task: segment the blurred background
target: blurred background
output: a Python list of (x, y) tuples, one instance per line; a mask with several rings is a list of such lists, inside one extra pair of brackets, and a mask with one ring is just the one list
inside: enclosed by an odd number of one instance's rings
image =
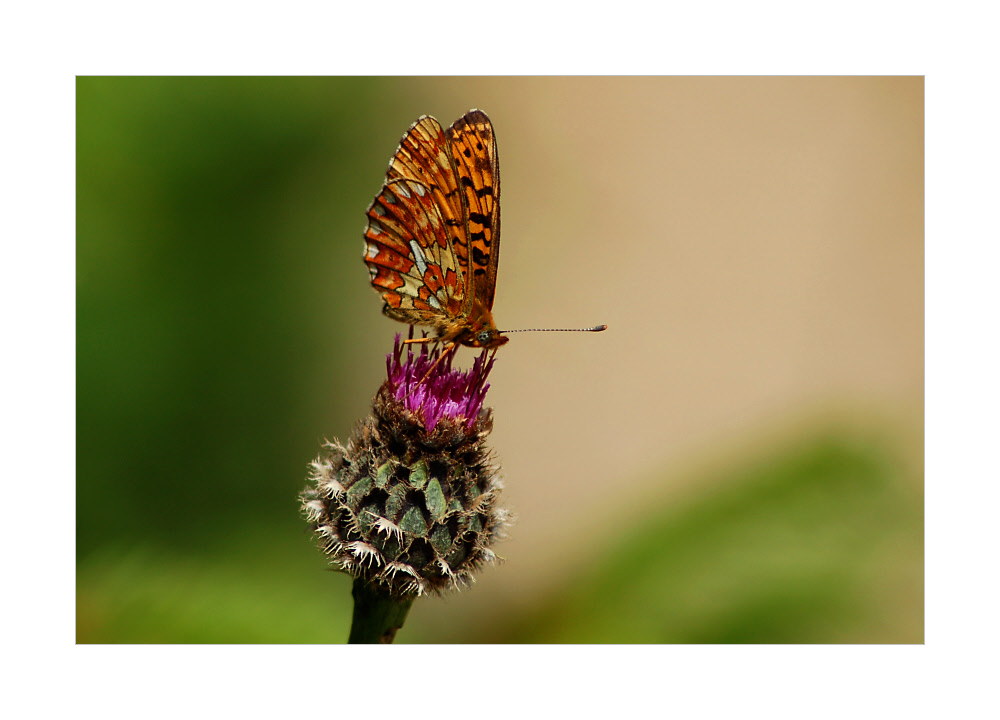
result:
[[(396, 642), (923, 643), (923, 337), (924, 89), (923, 78), (80, 78), (77, 82), (77, 639), (80, 643), (340, 643), (347, 639), (351, 612), (350, 579), (328, 569), (299, 513), (298, 494), (324, 437), (346, 439), (384, 377), (384, 356), (405, 326), (383, 317), (361, 258), (364, 215), (403, 132), (423, 113), (449, 124), (473, 106), (489, 113), (497, 133), (503, 178), (503, 245), (494, 315), (501, 329), (610, 325), (604, 334), (516, 334), (499, 355), (486, 403), (496, 412), (492, 444), (504, 468), (505, 502), (519, 519), (498, 551), (507, 561), (483, 572), (471, 590), (417, 600)], [(473, 351), (461, 350), (458, 364), (471, 365)]]

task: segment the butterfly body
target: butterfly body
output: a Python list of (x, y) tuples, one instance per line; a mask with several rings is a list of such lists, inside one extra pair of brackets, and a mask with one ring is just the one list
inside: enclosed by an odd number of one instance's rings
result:
[(422, 116), (404, 135), (388, 169), (385, 184), (368, 209), (364, 260), (368, 267), (373, 287), (382, 295), (385, 315), (408, 324), (430, 327), (441, 342), (479, 348), (497, 348), (509, 340), (497, 330), (492, 315), (500, 242), (499, 167), (495, 138), (489, 118), (482, 111), (472, 110), (446, 130), (431, 116)]

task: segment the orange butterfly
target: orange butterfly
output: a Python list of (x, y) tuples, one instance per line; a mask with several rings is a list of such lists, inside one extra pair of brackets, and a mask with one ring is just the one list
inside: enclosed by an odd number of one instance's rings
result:
[[(390, 163), (385, 183), (367, 211), (364, 260), (369, 269), (372, 284), (384, 300), (383, 314), (411, 325), (430, 326), (437, 337), (412, 339), (403, 342), (445, 342), (447, 351), (462, 345), (495, 350), (509, 341), (496, 327), (492, 315), (499, 256), (500, 230), (500, 172), (495, 135), (489, 118), (481, 110), (471, 110), (445, 131), (435, 118), (423, 115), (406, 132)], [(578, 330), (557, 330), (596, 332), (607, 329), (604, 325)]]
[(445, 131), (435, 117), (423, 116), (407, 130), (388, 168), (385, 184), (367, 211), (364, 260), (369, 269), (372, 284), (384, 300), (383, 314), (411, 325), (430, 326), (438, 336), (432, 339), (454, 345), (495, 349), (509, 341), (496, 327), (492, 315), (499, 255), (500, 229), (500, 179), (496, 140), (490, 120), (481, 110), (471, 110)]

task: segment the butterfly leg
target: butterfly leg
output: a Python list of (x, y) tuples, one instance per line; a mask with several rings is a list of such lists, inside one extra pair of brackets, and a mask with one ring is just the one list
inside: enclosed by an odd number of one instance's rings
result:
[(441, 361), (448, 355), (457, 351), (458, 343), (451, 342), (446, 344), (441, 354), (430, 367), (421, 379), (414, 387), (414, 388), (425, 381)]
[(427, 378), (440, 362), (446, 358), (450, 354), (454, 354), (457, 350), (459, 346), (458, 343), (451, 342), (446, 344), (439, 358), (431, 365), (421, 382), (427, 379)]

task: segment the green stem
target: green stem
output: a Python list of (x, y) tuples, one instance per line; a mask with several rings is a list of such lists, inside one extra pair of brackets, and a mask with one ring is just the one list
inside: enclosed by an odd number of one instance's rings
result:
[(415, 596), (411, 596), (401, 599), (393, 598), (376, 585), (357, 578), (354, 582), (352, 592), (355, 603), (351, 630), (348, 644), (391, 644), (398, 630), (403, 626), (408, 612)]

